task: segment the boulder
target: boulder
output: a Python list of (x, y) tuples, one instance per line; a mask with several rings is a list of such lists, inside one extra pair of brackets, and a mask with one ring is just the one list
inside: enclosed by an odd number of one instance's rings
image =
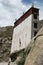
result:
[[(43, 65), (43, 26), (41, 29), (33, 39), (31, 40), (30, 45), (31, 49), (26, 58), (24, 65)], [(28, 51), (29, 45), (28, 46), (26, 50)]]

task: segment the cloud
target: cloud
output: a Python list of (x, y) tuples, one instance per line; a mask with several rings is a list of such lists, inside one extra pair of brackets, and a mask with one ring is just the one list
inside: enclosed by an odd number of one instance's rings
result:
[[(10, 0), (0, 0), (0, 26), (3, 26), (14, 25), (15, 19), (18, 19), (22, 14), (23, 16), (23, 12), (25, 12), (31, 7), (31, 3), (26, 5), (26, 4), (21, 1), (23, 0), (12, 0), (14, 1)], [(37, 5), (40, 9), (40, 19), (42, 19), (42, 15), (43, 11), (42, 7), (43, 7), (41, 4), (39, 5), (38, 1), (34, 1), (35, 5)], [(41, 5), (41, 6), (40, 7), (40, 5)]]
[(27, 10), (27, 6), (22, 3), (22, 0), (12, 0), (14, 1), (10, 0), (0, 0), (0, 26), (13, 25), (15, 21), (15, 19), (18, 19), (23, 13), (23, 12)]

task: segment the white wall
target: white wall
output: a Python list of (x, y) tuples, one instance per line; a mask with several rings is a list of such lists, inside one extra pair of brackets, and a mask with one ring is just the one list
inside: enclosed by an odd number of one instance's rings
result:
[[(11, 45), (12, 49), (11, 47), (11, 53), (17, 51), (15, 50), (19, 50), (25, 48), (29, 43), (31, 39), (31, 23), (32, 15), (31, 15), (27, 18), (20, 24), (15, 28), (14, 29), (13, 33), (12, 46)], [(21, 39), (21, 48), (20, 46), (19, 39)]]

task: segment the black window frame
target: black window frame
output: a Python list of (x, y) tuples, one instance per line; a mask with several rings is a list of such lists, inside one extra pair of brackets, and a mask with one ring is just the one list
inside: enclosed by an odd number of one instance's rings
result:
[(37, 19), (37, 14), (34, 14), (34, 19)]
[(38, 26), (37, 27), (38, 23), (34, 22), (34, 28), (37, 28)]
[(34, 36), (36, 36), (37, 32), (38, 31), (34, 31)]

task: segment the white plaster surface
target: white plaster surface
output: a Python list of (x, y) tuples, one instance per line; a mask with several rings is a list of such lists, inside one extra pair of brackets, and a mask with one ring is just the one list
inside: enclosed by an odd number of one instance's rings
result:
[[(11, 53), (12, 53), (21, 49), (25, 48), (29, 43), (31, 39), (31, 23), (32, 15), (31, 15), (27, 18), (20, 24), (15, 28), (14, 27), (13, 36), (11, 49)], [(21, 47), (20, 45), (19, 38), (21, 42)]]

